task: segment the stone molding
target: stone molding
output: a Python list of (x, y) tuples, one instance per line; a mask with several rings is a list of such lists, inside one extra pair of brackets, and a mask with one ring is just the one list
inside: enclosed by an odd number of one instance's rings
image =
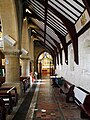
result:
[(30, 60), (30, 58), (28, 57), (20, 57), (21, 60)]
[(35, 60), (31, 60), (29, 61), (33, 63), (34, 61)]
[(17, 51), (2, 51), (4, 55), (11, 55), (18, 56), (19, 57), (21, 53), (19, 50)]

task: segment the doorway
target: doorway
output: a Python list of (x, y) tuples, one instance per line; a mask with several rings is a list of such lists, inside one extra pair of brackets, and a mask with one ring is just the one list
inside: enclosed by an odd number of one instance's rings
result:
[(39, 77), (41, 78), (50, 77), (48, 76), (52, 75), (53, 69), (54, 69), (53, 60), (52, 56), (47, 52), (44, 52), (39, 56), (38, 61), (38, 69)]

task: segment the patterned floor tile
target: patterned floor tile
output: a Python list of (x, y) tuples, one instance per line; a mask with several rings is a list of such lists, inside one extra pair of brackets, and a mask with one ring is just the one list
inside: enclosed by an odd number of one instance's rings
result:
[[(49, 79), (45, 79), (47, 80), (44, 80), (45, 84), (41, 84), (40, 87), (40, 89), (37, 102), (36, 107), (36, 109), (40, 110), (34, 113), (34, 119), (32, 120), (36, 119), (34, 120), (87, 120), (85, 119), (81, 119), (80, 116), (80, 110), (76, 104), (72, 103), (66, 103), (66, 96), (64, 94), (60, 94), (60, 92), (59, 88), (54, 87), (56, 88), (54, 88), (52, 87)], [(46, 110), (44, 111), (46, 112), (42, 112), (42, 109)]]

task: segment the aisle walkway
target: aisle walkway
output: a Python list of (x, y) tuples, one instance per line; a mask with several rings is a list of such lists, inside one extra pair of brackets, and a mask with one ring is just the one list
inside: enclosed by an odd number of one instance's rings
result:
[[(81, 119), (80, 116), (80, 110), (76, 104), (74, 103), (66, 103), (65, 99), (65, 95), (61, 94), (60, 95), (59, 88), (54, 88), (51, 86), (50, 79), (43, 79), (38, 86), (39, 89), (36, 90), (35, 95), (34, 95), (37, 100), (36, 101), (33, 96), (33, 100), (34, 99), (32, 103), (33, 103), (30, 108), (27, 115), (26, 120), (32, 120), (30, 119), (35, 120), (84, 120), (86, 119)], [(33, 116), (31, 119), (31, 111), (33, 111), (33, 113), (32, 116)]]
[(37, 102), (35, 109), (34, 117), (33, 120), (64, 120), (63, 116), (59, 108), (59, 105), (58, 105), (54, 95), (53, 92), (53, 90), (50, 84), (50, 79), (45, 79), (47, 80), (42, 80), (40, 85), (40, 89)]
[[(39, 80), (34, 83), (33, 86), (27, 94), (25, 98), (22, 102), (19, 99), (19, 103), (18, 105), (19, 107), (17, 111), (13, 111), (11, 115), (7, 117), (8, 119), (6, 120), (88, 120), (86, 119), (81, 119), (80, 116), (80, 111), (78, 107), (75, 103), (66, 103), (65, 99), (65, 95), (64, 94), (60, 94), (59, 89), (59, 88), (54, 87), (54, 88), (51, 86), (50, 79), (42, 79), (44, 80)], [(35, 93), (34, 91), (35, 89)]]

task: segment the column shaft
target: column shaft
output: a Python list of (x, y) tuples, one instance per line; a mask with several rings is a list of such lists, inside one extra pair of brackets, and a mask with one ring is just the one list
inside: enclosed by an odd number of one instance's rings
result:
[(9, 54), (5, 55), (5, 68), (6, 72), (5, 79), (6, 80), (4, 84), (2, 85), (5, 86), (11, 86), (11, 87), (15, 86), (17, 89), (18, 94), (21, 95), (22, 93), (21, 85), (20, 80), (20, 70), (19, 57), (20, 56), (12, 54)]
[(30, 74), (30, 60), (22, 60), (22, 76), (29, 76)]
[(19, 57), (18, 57), (14, 55), (5, 55), (6, 63), (5, 67), (6, 69), (6, 82), (9, 83), (7, 82), (11, 83), (9, 82), (14, 82), (14, 83), (19, 81), (20, 70), (19, 66), (20, 67), (19, 61)]

